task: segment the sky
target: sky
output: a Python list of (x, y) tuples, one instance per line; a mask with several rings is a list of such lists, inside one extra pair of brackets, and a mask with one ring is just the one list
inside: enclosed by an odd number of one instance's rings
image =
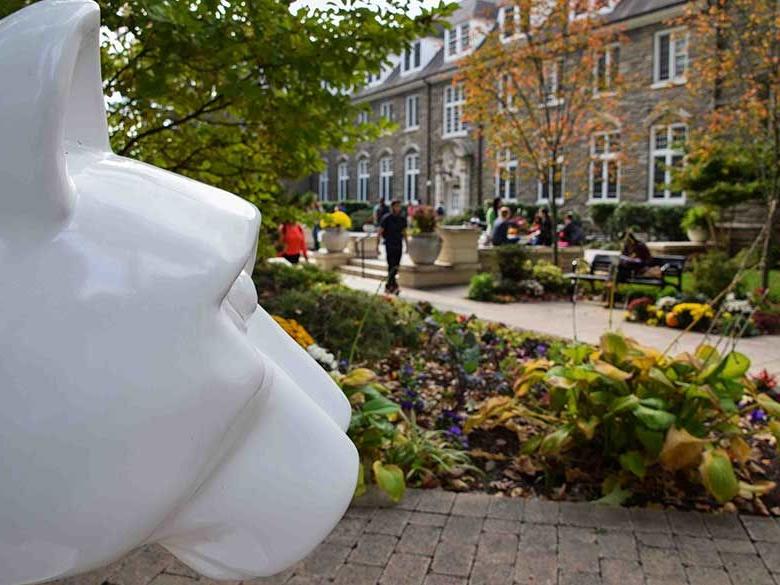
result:
[[(295, 11), (299, 7), (307, 6), (310, 7), (321, 7), (331, 3), (342, 3), (337, 0), (296, 0), (291, 6), (291, 10)], [(419, 7), (432, 7), (438, 4), (440, 0), (409, 0), (410, 8), (409, 13), (412, 15), (419, 10)], [(364, 0), (363, 4), (380, 6), (384, 3), (380, 0)]]

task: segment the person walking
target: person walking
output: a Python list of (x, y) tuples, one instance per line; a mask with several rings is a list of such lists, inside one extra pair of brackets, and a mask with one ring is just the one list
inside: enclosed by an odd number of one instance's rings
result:
[(397, 275), (402, 255), (404, 242), (406, 242), (406, 230), (408, 226), (407, 219), (403, 216), (400, 201), (394, 200), (391, 204), (389, 213), (385, 214), (381, 220), (378, 231), (379, 238), (384, 238), (387, 264), (388, 264), (388, 278), (385, 288), (385, 292), (389, 294), (398, 294), (399, 290), (397, 282)]
[(279, 233), (282, 249), (278, 255), (282, 257), (292, 264), (298, 264), (301, 255), (308, 261), (308, 254), (305, 235), (302, 227), (296, 220), (290, 220), (282, 223), (279, 228)]
[(378, 228), (381, 222), (384, 217), (390, 210), (386, 204), (384, 199), (380, 197), (378, 201), (373, 210), (374, 214), (374, 225)]

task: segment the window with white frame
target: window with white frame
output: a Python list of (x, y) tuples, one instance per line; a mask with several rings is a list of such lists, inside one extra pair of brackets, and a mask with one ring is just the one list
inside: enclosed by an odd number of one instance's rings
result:
[(449, 85), (444, 88), (444, 111), (443, 136), (462, 135), (466, 130), (466, 126), (463, 120), (462, 116), (465, 103), (465, 93), (462, 85)]
[(453, 28), (445, 30), (445, 58), (451, 59), (464, 54), (470, 50), (471, 46), (471, 30), (469, 22), (451, 27)]
[(620, 189), (620, 164), (619, 160), (620, 146), (620, 132), (615, 131), (611, 132), (600, 132), (593, 135), (591, 143), (590, 184), (590, 198), (594, 201), (615, 201), (619, 199)]
[(687, 126), (683, 124), (653, 126), (651, 132), (651, 159), (650, 174), (651, 200), (662, 202), (684, 202), (684, 193), (680, 191), (675, 191), (670, 187), (673, 171), (683, 166), (684, 162), (684, 149), (687, 138)]
[(500, 198), (505, 201), (515, 201), (517, 198), (517, 158), (508, 151), (505, 152), (498, 162), (495, 184), (495, 196)]
[(379, 162), (379, 196), (386, 201), (391, 200), (393, 196), (393, 160), (391, 156), (383, 156)]
[(404, 200), (408, 202), (417, 201), (419, 194), (420, 154), (416, 151), (411, 151), (404, 157)]
[(359, 124), (367, 124), (369, 120), (369, 116), (368, 111), (362, 110), (358, 113), (357, 122)]
[(688, 65), (688, 33), (686, 29), (674, 29), (658, 32), (655, 36), (654, 65), (654, 82), (660, 84), (671, 82), (681, 83), (685, 82)]
[(549, 166), (547, 172), (547, 176), (545, 181), (537, 180), (538, 194), (538, 203), (550, 202), (552, 192), (556, 194), (556, 204), (561, 205), (564, 200), (563, 194), (565, 186), (565, 168), (562, 162), (559, 162), (554, 165)]
[(561, 88), (561, 78), (563, 70), (563, 61), (559, 59), (544, 62), (543, 68), (544, 88), (543, 86), (544, 96), (544, 104), (548, 106), (558, 106), (561, 102), (560, 94)]
[(318, 193), (320, 201), (326, 201), (328, 198), (329, 176), (328, 175), (327, 162), (326, 167), (319, 175)]
[(415, 94), (406, 97), (405, 104), (405, 126), (407, 130), (417, 129), (419, 126), (419, 95)]
[(367, 157), (363, 157), (358, 160), (357, 171), (357, 186), (358, 188), (357, 197), (359, 201), (369, 201), (369, 181), (370, 177), (369, 168), (369, 161)]
[(422, 43), (418, 40), (413, 42), (410, 47), (404, 51), (401, 63), (402, 65), (402, 73), (408, 73), (419, 70), (422, 64), (421, 55), (421, 47)]
[(338, 164), (338, 189), (337, 193), (339, 201), (343, 201), (348, 199), (349, 175), (348, 163), (344, 161)]
[(383, 102), (380, 106), (380, 115), (388, 121), (394, 121), (393, 102)]
[(518, 35), (520, 31), (520, 13), (519, 6), (510, 4), (501, 8), (499, 15), (499, 23), (501, 34), (501, 39), (504, 40), (510, 39)]
[(620, 48), (619, 44), (614, 44), (607, 47), (599, 53), (594, 69), (594, 92), (597, 94), (613, 92), (619, 75), (620, 59)]

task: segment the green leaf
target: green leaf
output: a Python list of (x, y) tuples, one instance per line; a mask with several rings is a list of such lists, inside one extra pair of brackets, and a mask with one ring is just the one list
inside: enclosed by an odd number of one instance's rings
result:
[(617, 399), (613, 401), (610, 407), (610, 413), (615, 414), (632, 411), (640, 405), (640, 399), (635, 395), (629, 395)]
[(673, 425), (676, 419), (675, 415), (665, 411), (654, 409), (640, 405), (633, 410), (633, 415), (647, 427), (652, 430), (663, 431), (667, 429)]
[(731, 352), (726, 358), (723, 368), (720, 374), (721, 377), (729, 379), (740, 378), (746, 374), (750, 368), (751, 362), (749, 358), (743, 354), (736, 352)]
[(640, 403), (645, 406), (656, 409), (663, 410), (667, 408), (667, 404), (663, 399), (655, 397), (651, 397), (649, 398), (644, 398), (640, 400)]
[(558, 455), (570, 444), (572, 428), (567, 425), (545, 436), (540, 445), (539, 452), (545, 456), (553, 456)]
[(721, 504), (728, 502), (738, 495), (739, 491), (739, 483), (734, 472), (732, 464), (728, 455), (725, 451), (719, 449), (715, 450), (707, 451), (704, 455), (702, 463), (699, 469), (703, 483), (708, 492)]
[(357, 481), (354, 493), (354, 497), (359, 497), (365, 494), (367, 490), (365, 480), (365, 472), (364, 465), (360, 462), (359, 467)]
[(650, 430), (638, 425), (635, 429), (635, 433), (637, 438), (651, 457), (658, 457), (662, 450), (665, 436), (663, 432)]
[(384, 416), (388, 416), (400, 412), (400, 406), (386, 398), (382, 397), (378, 397), (368, 401), (363, 406), (361, 410), (365, 415)]
[(373, 463), (372, 467), (377, 485), (395, 502), (400, 502), (404, 495), (406, 486), (403, 472), (400, 467), (393, 465), (385, 465), (378, 460)]
[(601, 340), (601, 348), (604, 354), (616, 363), (622, 363), (628, 354), (628, 346), (623, 335), (616, 333), (609, 332), (602, 335)]
[(619, 456), (619, 462), (624, 469), (632, 473), (641, 479), (645, 478), (646, 472), (646, 468), (643, 456), (637, 451), (630, 451)]
[(593, 503), (600, 505), (617, 506), (621, 506), (632, 497), (633, 494), (630, 490), (621, 488), (618, 484), (607, 494)]

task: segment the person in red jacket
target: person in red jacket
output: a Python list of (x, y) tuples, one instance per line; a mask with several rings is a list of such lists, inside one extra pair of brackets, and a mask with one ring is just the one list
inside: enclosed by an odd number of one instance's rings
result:
[(279, 228), (280, 239), (283, 247), (279, 255), (292, 264), (298, 264), (301, 255), (308, 261), (307, 249), (305, 235), (303, 229), (299, 223), (295, 221), (289, 221), (281, 224)]

